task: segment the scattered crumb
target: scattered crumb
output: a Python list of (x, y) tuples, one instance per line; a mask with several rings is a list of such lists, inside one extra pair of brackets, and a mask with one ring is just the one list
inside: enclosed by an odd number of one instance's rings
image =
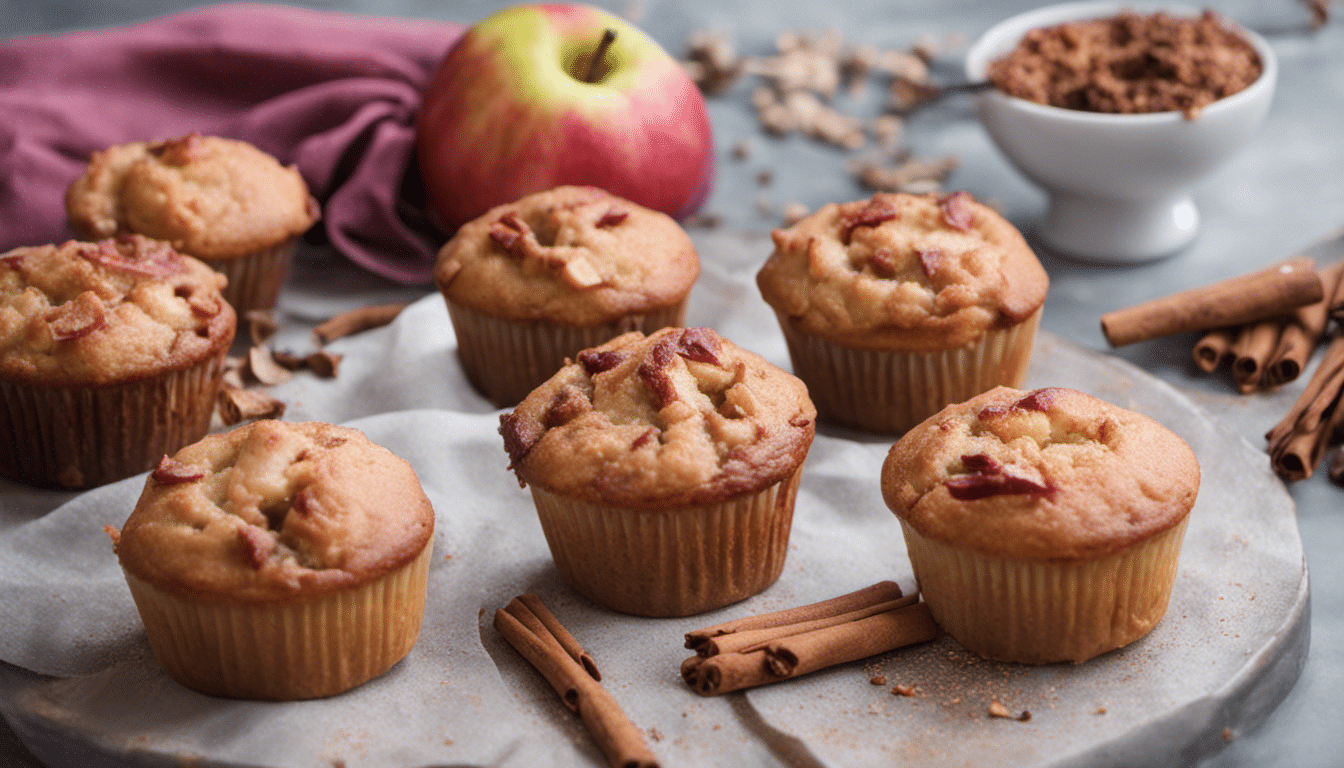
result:
[(1225, 727), (1222, 731), (1222, 738), (1224, 742), (1231, 742), (1236, 738), (1233, 732), (1229, 727)]
[(650, 739), (656, 742), (663, 741), (664, 735), (657, 727), (651, 727), (649, 730), (649, 735)]
[(896, 684), (891, 690), (891, 694), (907, 697), (912, 697), (916, 695), (915, 687), (901, 684)]
[(988, 710), (990, 717), (1005, 718), (1014, 718), (1013, 714), (1005, 707), (997, 701), (992, 701), (989, 706)]
[(884, 686), (887, 682), (887, 678), (883, 675), (875, 675), (870, 678), (869, 683), (875, 686)]
[(747, 139), (743, 139), (734, 144), (731, 154), (733, 158), (739, 160), (745, 160), (750, 156), (752, 148), (751, 142)]
[(1103, 715), (1107, 713), (1107, 707), (1103, 706), (1099, 706), (1094, 712), (1094, 714), (1099, 715)]
[(756, 176), (756, 181), (759, 186), (768, 186), (772, 184), (774, 179), (773, 172), (767, 169), (758, 172)]

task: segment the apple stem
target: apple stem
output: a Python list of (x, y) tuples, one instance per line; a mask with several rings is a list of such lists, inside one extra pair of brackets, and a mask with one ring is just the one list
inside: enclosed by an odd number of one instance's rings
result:
[(589, 63), (586, 75), (583, 79), (583, 82), (590, 83), (596, 82), (600, 64), (606, 52), (616, 37), (616, 30), (608, 28), (604, 32), (595, 52)]

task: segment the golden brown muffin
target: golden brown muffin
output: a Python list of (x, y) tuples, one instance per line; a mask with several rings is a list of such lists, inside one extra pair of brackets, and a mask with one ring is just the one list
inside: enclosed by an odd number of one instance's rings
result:
[(649, 336), (632, 332), (579, 355), (501, 419), (501, 435), (519, 481), (529, 485), (558, 570), (579, 592), (611, 609), (639, 615), (678, 616), (706, 611), (753, 595), (775, 582), (783, 568), (800, 471), (815, 432), (815, 411), (800, 380), (704, 328), (668, 328)]
[(527, 196), (511, 204), (500, 206), (461, 227), (438, 255), (434, 278), (446, 301), (457, 338), (460, 361), (473, 384), (499, 407), (513, 406), (579, 352), (629, 331), (649, 332), (682, 324), (687, 296), (700, 271), (698, 256), (690, 238), (672, 218), (592, 187), (565, 186)]
[(822, 418), (869, 430), (902, 433), (951, 402), (958, 402), (998, 385), (1019, 385), (1024, 380), (1049, 277), (1019, 232), (993, 210), (974, 201), (967, 192), (944, 196), (877, 193), (870, 200), (828, 205), (791, 227), (773, 231), (774, 251), (756, 277), (763, 297), (774, 310), (786, 338), (795, 371), (806, 382)]
[(219, 294), (224, 278), (195, 259), (183, 256), (166, 244), (133, 235), (127, 238), (18, 248), (0, 255), (0, 436), (0, 475), (38, 486), (78, 488), (103, 484), (148, 470), (162, 457), (207, 433), (225, 357), (235, 333), (235, 313)]
[(120, 533), (109, 531), (156, 658), (170, 676), (187, 686), (214, 695), (263, 699), (297, 699), (335, 695), (381, 674), (406, 655), (417, 639), (423, 615), (434, 524), (433, 511), (411, 466), (355, 429), (316, 422), (294, 423), (262, 419), (224, 434), (211, 435), (163, 460), (147, 480), (141, 498)]
[(179, 251), (199, 258), (229, 277), (224, 296), (241, 316), (251, 309), (270, 309), (275, 306), (297, 239), (318, 220), (318, 207), (301, 175), (293, 166), (282, 166), (276, 159), (246, 142), (192, 132), (180, 138), (130, 142), (93, 153), (87, 170), (67, 189), (66, 206), (71, 226), (84, 238), (103, 238), (132, 232), (171, 243)]
[(1179, 436), (1148, 417), (1071, 389), (1047, 388), (1028, 392), (1002, 387), (946, 408), (902, 437), (889, 451), (880, 480), (885, 501), (900, 519), (919, 587), (936, 620), (963, 645), (990, 659), (1031, 663), (1081, 661), (1127, 644), (1147, 634), (1166, 612), (1187, 521), (1199, 489), (1200, 469), (1193, 451)]

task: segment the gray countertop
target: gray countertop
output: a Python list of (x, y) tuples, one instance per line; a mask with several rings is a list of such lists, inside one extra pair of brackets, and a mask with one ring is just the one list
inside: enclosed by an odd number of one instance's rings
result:
[[(1106, 311), (1249, 271), (1293, 254), (1344, 225), (1344, 23), (1337, 18), (1320, 31), (1305, 32), (1306, 7), (1295, 0), (1230, 0), (1206, 4), (1267, 35), (1280, 61), (1279, 85), (1267, 123), (1243, 152), (1196, 187), (1195, 199), (1203, 217), (1200, 236), (1190, 247), (1168, 259), (1142, 266), (1102, 267), (1073, 261), (1037, 248), (1053, 280), (1042, 327), (1089, 349), (1108, 350), (1097, 320)], [(1329, 483), (1324, 472), (1291, 487), (1311, 577), (1311, 651), (1299, 681), (1262, 726), (1238, 737), (1205, 764), (1212, 766), (1311, 766), (1337, 761), (1344, 738), (1337, 721), (1344, 712), (1344, 561), (1335, 556), (1344, 546), (1344, 490)], [(999, 19), (1040, 4), (1023, 0), (920, 2), (916, 0), (888, 0), (880, 5), (852, 0), (800, 3), (647, 0), (597, 3), (637, 17), (639, 24), (673, 53), (680, 53), (693, 30), (708, 29), (730, 33), (740, 53), (762, 55), (772, 52), (775, 36), (783, 30), (837, 29), (849, 41), (904, 48), (921, 35), (974, 37)], [(773, 139), (761, 131), (749, 102), (750, 84), (745, 82), (709, 101), (718, 158), (717, 186), (705, 209), (730, 230), (765, 231), (778, 223), (780, 206), (793, 200), (809, 208), (867, 195), (848, 172), (849, 153), (800, 137)], [(970, 96), (955, 96), (915, 113), (906, 125), (905, 144), (918, 157), (958, 156), (960, 164), (946, 184), (993, 202), (1030, 237), (1046, 199), (1000, 157), (977, 121)], [(1189, 361), (1190, 336), (1141, 343), (1113, 352), (1177, 387), (1218, 418), (1227, 418), (1253, 447), (1262, 448), (1264, 431), (1290, 406), (1304, 381), (1270, 394), (1238, 395), (1227, 377), (1198, 374)], [(115, 0), (78, 4), (48, 0), (0, 0), (0, 37), (123, 24), (199, 4), (185, 0)], [(470, 22), (505, 3), (475, 0), (446, 3), (427, 0), (311, 0), (294, 4), (357, 13)], [(0, 764), (37, 766), (6, 727), (0, 725)], [(934, 77), (949, 81), (959, 77), (958, 51), (949, 51), (934, 64)], [(746, 138), (753, 149), (746, 159), (734, 158), (731, 148)], [(767, 186), (759, 180), (763, 170), (772, 178)], [(859, 107), (872, 112), (875, 100)]]

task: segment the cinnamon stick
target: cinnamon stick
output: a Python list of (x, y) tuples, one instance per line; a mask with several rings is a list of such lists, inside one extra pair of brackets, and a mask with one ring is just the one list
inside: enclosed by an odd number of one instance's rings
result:
[(1321, 300), (1325, 294), (1322, 282), (1310, 258), (1298, 257), (1277, 263), (1259, 271), (1221, 281), (1207, 286), (1178, 293), (1103, 315), (1101, 319), (1101, 328), (1109, 343), (1117, 347), (1166, 335), (1243, 324), (1291, 312), (1298, 307)]
[(1296, 309), (1284, 328), (1278, 343), (1267, 364), (1262, 381), (1268, 387), (1280, 386), (1296, 379), (1305, 368), (1307, 362), (1324, 335), (1328, 323), (1330, 308), (1344, 302), (1344, 261), (1338, 261), (1320, 270), (1325, 296), (1324, 300)]
[(394, 304), (366, 306), (338, 314), (314, 327), (313, 332), (320, 342), (324, 344), (352, 334), (391, 323), (408, 304), (402, 303)]
[[(770, 627), (744, 630), (711, 638), (703, 646), (696, 648), (698, 655), (711, 656), (724, 653), (745, 652), (764, 647), (779, 636), (780, 627)], [(790, 632), (797, 634), (858, 621), (878, 613), (888, 612), (915, 604), (918, 600), (918, 594), (911, 594), (894, 600), (878, 603), (841, 614), (832, 615), (786, 625)]]
[(894, 600), (902, 597), (902, 589), (893, 581), (883, 581), (862, 589), (820, 602), (765, 614), (744, 617), (690, 632), (685, 635), (685, 647), (703, 655), (699, 650), (712, 638), (741, 631), (779, 627), (845, 614), (869, 606)]
[(1268, 319), (1248, 324), (1241, 328), (1232, 346), (1231, 351), (1233, 355), (1232, 374), (1233, 379), (1242, 393), (1249, 393), (1259, 386), (1266, 366), (1277, 345), (1287, 321), (1282, 317)]
[(819, 603), (718, 625), (688, 634), (686, 644), (698, 653), (683, 662), (681, 672), (684, 681), (702, 696), (715, 695), (796, 677), (824, 668), (861, 659), (907, 645), (933, 639), (938, 632), (926, 605), (918, 601), (918, 594), (885, 599), (901, 592), (893, 582), (883, 582), (868, 588)]
[(494, 626), (517, 651), (545, 677), (567, 708), (577, 713), (613, 768), (658, 768), (658, 761), (645, 742), (641, 730), (629, 719), (609, 692), (598, 682), (595, 663), (590, 668), (578, 659), (588, 656), (577, 642), (549, 612), (535, 595), (527, 594), (515, 599), (495, 613)]
[(1307, 385), (1287, 414), (1265, 434), (1273, 468), (1286, 482), (1310, 478), (1326, 447), (1340, 417), (1344, 417), (1338, 406), (1341, 390), (1344, 386), (1344, 335), (1336, 333)]
[(1200, 369), (1207, 373), (1211, 373), (1224, 363), (1232, 360), (1234, 356), (1231, 352), (1231, 348), (1236, 336), (1236, 330), (1229, 328), (1220, 328), (1208, 332), (1197, 342), (1192, 351), (1193, 360)]

